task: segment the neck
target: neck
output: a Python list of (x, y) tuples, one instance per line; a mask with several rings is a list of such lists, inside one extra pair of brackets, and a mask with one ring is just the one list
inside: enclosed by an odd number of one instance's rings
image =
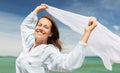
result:
[(36, 39), (34, 44), (34, 48), (35, 47), (41, 44), (47, 44), (47, 41), (41, 40)]

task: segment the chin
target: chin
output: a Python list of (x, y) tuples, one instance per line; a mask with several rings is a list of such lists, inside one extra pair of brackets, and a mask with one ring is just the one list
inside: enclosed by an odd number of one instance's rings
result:
[(42, 37), (38, 37), (37, 35), (36, 39), (44, 39)]

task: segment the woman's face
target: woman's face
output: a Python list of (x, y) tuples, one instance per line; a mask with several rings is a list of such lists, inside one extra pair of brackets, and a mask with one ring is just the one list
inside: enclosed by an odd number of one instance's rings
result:
[(51, 29), (52, 25), (50, 21), (46, 18), (41, 18), (38, 22), (37, 26), (35, 28), (35, 34), (36, 40), (41, 40), (45, 42), (46, 42), (47, 45), (48, 36), (49, 37), (53, 36), (52, 35)]

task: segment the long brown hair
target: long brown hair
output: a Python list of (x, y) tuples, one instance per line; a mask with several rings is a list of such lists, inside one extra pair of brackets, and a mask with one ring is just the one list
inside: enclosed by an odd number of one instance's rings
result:
[(60, 37), (59, 32), (57, 25), (53, 19), (51, 18), (53, 17), (47, 16), (43, 16), (39, 19), (43, 18), (47, 18), (52, 24), (51, 28), (52, 36), (50, 37), (48, 37), (47, 44), (52, 44), (57, 47), (58, 47), (59, 51), (61, 51), (62, 50), (60, 38), (59, 40)]

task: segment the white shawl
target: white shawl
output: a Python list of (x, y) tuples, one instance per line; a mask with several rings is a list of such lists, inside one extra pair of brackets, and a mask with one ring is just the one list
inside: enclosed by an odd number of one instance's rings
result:
[[(103, 62), (105, 67), (109, 70), (112, 70), (112, 64), (115, 63), (120, 63), (120, 37), (113, 33), (109, 30), (103, 25), (101, 23), (97, 22), (98, 26), (94, 29), (89, 39), (88, 44), (89, 49), (101, 58)], [(50, 6), (49, 6), (47, 10), (47, 12), (57, 19), (61, 22), (68, 26), (73, 30), (77, 32), (82, 35), (84, 31), (84, 28), (88, 22), (90, 18), (90, 17), (85, 16), (77, 14), (63, 10)]]

